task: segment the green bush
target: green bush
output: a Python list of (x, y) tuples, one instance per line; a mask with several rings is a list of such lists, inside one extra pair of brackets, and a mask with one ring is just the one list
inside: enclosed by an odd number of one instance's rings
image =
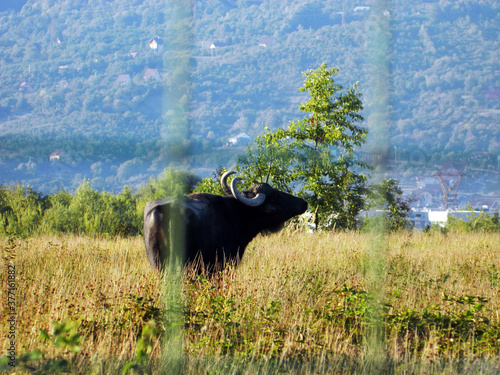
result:
[(225, 192), (222, 189), (220, 183), (220, 177), (227, 171), (223, 167), (219, 166), (213, 174), (213, 176), (204, 178), (198, 183), (194, 189), (194, 192), (199, 193), (206, 193), (225, 196)]
[(28, 236), (35, 234), (47, 234), (68, 233), (116, 236), (136, 235), (141, 232), (143, 210), (147, 202), (151, 200), (177, 196), (192, 192), (199, 179), (194, 174), (167, 169), (156, 179), (152, 179), (136, 193), (126, 186), (118, 195), (95, 191), (90, 185), (90, 181), (83, 181), (74, 194), (63, 190), (51, 195), (43, 196), (29, 187), (18, 186), (14, 188), (0, 185), (0, 235)]
[(41, 220), (46, 202), (42, 195), (36, 192), (30, 187), (21, 187), (23, 186), (10, 187), (2, 186), (0, 189), (0, 234), (7, 235), (27, 236), (35, 233)]
[(490, 232), (500, 232), (500, 226), (499, 213), (497, 212), (491, 214), (484, 212), (477, 213), (472, 211), (468, 216), (467, 214), (468, 221), (458, 218), (449, 216), (448, 221), (446, 227), (447, 230), (463, 232), (475, 232), (479, 231)]
[(39, 231), (46, 234), (55, 233), (64, 233), (75, 232), (75, 228), (77, 228), (77, 212), (70, 209), (73, 198), (71, 194), (66, 191), (62, 190), (57, 193), (47, 197), (48, 207), (44, 213), (40, 226)]

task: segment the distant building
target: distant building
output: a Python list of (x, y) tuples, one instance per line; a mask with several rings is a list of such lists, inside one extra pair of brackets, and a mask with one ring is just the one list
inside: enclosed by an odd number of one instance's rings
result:
[(161, 38), (157, 36), (154, 36), (149, 42), (149, 46), (151, 49), (161, 51), (163, 48), (163, 42)]
[(476, 160), (482, 161), (486, 161), (490, 160), (490, 156), (489, 152), (484, 152), (476, 151), (478, 152), (473, 152), (470, 158)]
[(485, 96), (486, 99), (489, 100), (499, 101), (500, 99), (500, 89), (492, 89), (486, 91)]
[(49, 156), (49, 160), (50, 162), (54, 162), (60, 159), (60, 158), (64, 153), (63, 151), (59, 150), (52, 152)]
[(236, 137), (229, 138), (229, 145), (234, 146), (247, 146), (251, 144), (252, 140), (250, 136), (245, 133), (241, 133), (235, 136)]
[(430, 224), (428, 216), (428, 212), (419, 211), (417, 212), (412, 212), (410, 215), (409, 219), (412, 224), (413, 228), (418, 230), (422, 230), (429, 226)]
[(368, 6), (356, 6), (353, 11), (356, 12), (365, 12), (370, 10), (370, 7)]
[(34, 91), (32, 87), (29, 83), (25, 82), (22, 82), (19, 86), (19, 91), (20, 91), (24, 92), (29, 93)]
[(500, 207), (500, 198), (490, 197), (482, 197), (484, 198), (469, 201), (468, 203), (474, 210), (479, 211), (483, 211), (487, 212), (492, 211), (498, 211)]
[(158, 82), (162, 80), (161, 76), (158, 70), (159, 69), (153, 69), (147, 68), (143, 76), (143, 79), (147, 82), (157, 81)]
[(117, 85), (124, 86), (131, 84), (132, 81), (130, 75), (128, 74), (120, 74), (115, 81), (116, 86)]
[(470, 217), (481, 214), (485, 210), (481, 210), (467, 211), (442, 211), (438, 210), (434, 211), (432, 210), (414, 211), (410, 213), (409, 219), (415, 229), (420, 230), (424, 229), (433, 225), (436, 225), (442, 227), (446, 226), (450, 217), (466, 221), (466, 222), (470, 221)]
[(443, 227), (446, 225), (448, 218), (448, 211), (436, 211), (426, 210), (424, 211), (415, 211), (410, 213), (409, 219), (415, 229), (420, 230), (424, 229), (433, 225), (437, 225)]
[(213, 50), (214, 49), (219, 48), (226, 47), (230, 44), (219, 42), (212, 42), (211, 44), (210, 42), (209, 48)]
[(259, 46), (264, 47), (272, 46), (278, 43), (274, 37), (261, 37), (258, 44)]
[(437, 202), (439, 199), (440, 188), (436, 186), (436, 189), (432, 189), (420, 188), (413, 190), (412, 194), (414, 200), (413, 204), (418, 207), (435, 207), (435, 201)]

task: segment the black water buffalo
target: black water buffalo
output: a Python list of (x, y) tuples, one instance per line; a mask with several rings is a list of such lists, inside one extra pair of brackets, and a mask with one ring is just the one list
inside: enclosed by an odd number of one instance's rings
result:
[[(222, 269), (228, 263), (237, 264), (243, 256), (246, 246), (257, 234), (279, 231), (287, 220), (306, 211), (307, 201), (277, 190), (266, 183), (255, 184), (249, 190), (238, 192), (236, 185), (241, 178), (233, 178), (230, 188), (227, 183), (227, 177), (235, 173), (231, 171), (224, 174), (221, 179), (221, 185), (228, 196), (224, 197), (205, 193), (197, 193), (186, 196), (177, 201), (170, 199), (152, 201), (147, 204), (144, 211), (144, 237), (147, 256), (150, 263), (154, 268), (161, 270), (170, 257), (170, 229), (181, 223), (177, 228), (184, 233), (185, 249), (183, 259), (184, 263), (196, 263), (197, 269), (212, 273)], [(177, 220), (170, 220), (176, 215), (172, 214), (177, 207), (180, 213)]]

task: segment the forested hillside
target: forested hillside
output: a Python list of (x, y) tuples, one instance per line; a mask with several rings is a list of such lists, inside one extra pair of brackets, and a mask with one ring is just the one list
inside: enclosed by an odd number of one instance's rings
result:
[[(168, 10), (172, 1), (142, 0), (18, 0), (0, 4), (0, 157), (1, 183), (23, 182), (47, 193), (78, 186), (84, 177), (92, 180), (93, 187), (119, 191), (124, 184), (138, 185), (164, 169), (170, 162), (168, 152), (163, 146), (168, 127), (165, 101), (177, 73), (168, 63), (175, 50), (175, 22)], [(340, 69), (336, 82), (346, 87), (359, 80), (361, 93), (368, 91), (370, 62), (366, 58), (370, 40), (370, 1), (346, 0), (223, 0), (193, 1), (192, 35), (189, 41), (191, 75), (189, 168), (211, 170), (223, 163), (227, 165), (241, 149), (223, 148), (229, 138), (243, 132), (255, 138), (267, 126), (275, 130), (300, 116), (298, 106), (305, 98), (299, 89), (303, 82), (302, 72), (324, 63)], [(402, 156), (418, 150), (427, 162), (448, 160), (468, 161), (474, 152), (487, 152), (480, 167), (496, 163), (500, 150), (498, 126), (500, 117), (499, 52), (499, 4), (496, 0), (440, 1), (394, 0), (386, 13), (392, 23), (391, 82), (387, 82), (392, 94), (388, 140)]]

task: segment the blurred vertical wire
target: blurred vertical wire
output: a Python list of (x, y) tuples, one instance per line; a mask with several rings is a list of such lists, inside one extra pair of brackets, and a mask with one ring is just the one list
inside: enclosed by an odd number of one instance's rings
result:
[[(387, 0), (374, 0), (371, 6), (369, 19), (367, 25), (366, 41), (367, 59), (369, 78), (366, 107), (370, 141), (369, 145), (371, 154), (377, 156), (371, 161), (374, 168), (373, 179), (374, 183), (380, 183), (384, 177), (390, 148), (389, 142), (391, 129), (390, 122), (391, 91), (392, 83), (391, 71), (392, 57), (392, 41), (391, 2)], [(383, 317), (384, 283), (385, 275), (385, 226), (381, 217), (381, 222), (371, 228), (371, 235), (365, 255), (367, 289), (371, 297), (369, 303), (367, 318), (367, 329), (364, 344), (364, 356), (365, 372), (372, 374), (381, 373), (387, 360), (386, 344), (384, 340)]]
[[(190, 117), (189, 111), (192, 89), (192, 52), (195, 17), (194, 18), (195, 0), (167, 0), (164, 5), (167, 16), (165, 23), (165, 51), (163, 60), (167, 82), (164, 89), (164, 102), (162, 134), (162, 140), (163, 144), (162, 153), (166, 167), (185, 168), (189, 149)], [(182, 374), (183, 360), (183, 312), (184, 306), (182, 278), (183, 274), (184, 242), (184, 221), (180, 217), (180, 209), (173, 207), (170, 213), (170, 251), (169, 264), (164, 275), (164, 284), (163, 293), (167, 314), (165, 323), (166, 327), (165, 335), (162, 341), (162, 374)], [(184, 194), (185, 181), (175, 181), (180, 185), (178, 190)]]

